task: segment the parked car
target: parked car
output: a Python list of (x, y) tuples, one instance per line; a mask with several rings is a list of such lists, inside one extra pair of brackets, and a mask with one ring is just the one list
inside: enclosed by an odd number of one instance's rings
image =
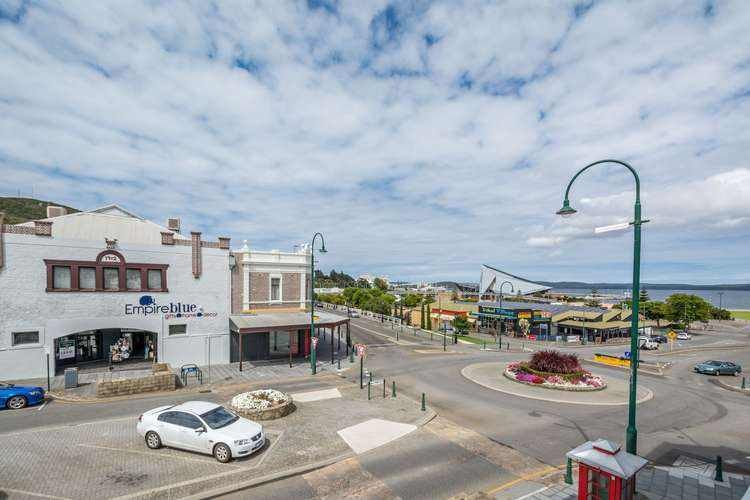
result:
[(354, 318), (358, 318), (360, 317), (359, 313), (355, 310), (350, 310), (349, 313), (349, 317)]
[(639, 348), (645, 350), (655, 350), (659, 348), (659, 344), (650, 338), (648, 337), (639, 337)]
[(686, 332), (680, 332), (678, 333), (677, 334), (677, 340), (690, 340), (691, 338), (691, 336)]
[(44, 401), (44, 392), (43, 388), (36, 386), (21, 386), (9, 383), (0, 382), (0, 408), (16, 409), (20, 409), (30, 405), (38, 404)]
[(147, 447), (151, 449), (157, 449), (163, 446), (182, 449), (212, 455), (221, 463), (227, 463), (233, 458), (247, 456), (261, 449), (265, 443), (264, 431), (260, 424), (244, 418), (217, 404), (203, 401), (190, 401), (174, 406), (159, 407), (146, 412), (138, 417), (137, 430), (138, 434), (144, 437)]
[(654, 335), (656, 336), (651, 336), (651, 339), (656, 342), (660, 344), (669, 342), (668, 341), (668, 338), (664, 335)]
[(709, 374), (718, 376), (719, 375), (724, 374), (737, 376), (742, 370), (741, 366), (732, 362), (709, 360), (694, 366), (694, 371), (698, 373)]

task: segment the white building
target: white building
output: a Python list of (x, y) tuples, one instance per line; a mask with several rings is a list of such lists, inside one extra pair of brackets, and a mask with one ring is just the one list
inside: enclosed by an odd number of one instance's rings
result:
[(0, 213), (0, 380), (45, 377), (47, 372), (47, 353), (53, 374), (68, 366), (105, 366), (110, 363), (167, 362), (176, 367), (186, 363), (206, 364), (210, 353), (212, 363), (230, 362), (229, 324), (231, 288), (230, 269), (233, 264), (228, 237), (206, 242), (197, 231), (185, 236), (180, 233), (178, 220), (170, 218), (167, 228), (146, 220), (114, 205), (96, 210), (54, 217), (19, 225), (3, 225)]

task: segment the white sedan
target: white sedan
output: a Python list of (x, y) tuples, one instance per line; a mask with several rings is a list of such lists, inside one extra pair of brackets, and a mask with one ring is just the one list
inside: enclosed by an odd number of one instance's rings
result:
[(684, 332), (679, 332), (676, 338), (679, 340), (690, 340), (691, 338), (691, 337), (688, 333)]
[(213, 403), (200, 401), (192, 401), (177, 405), (159, 407), (146, 412), (138, 417), (137, 432), (144, 437), (147, 446), (153, 450), (165, 446), (212, 455), (221, 463), (227, 463), (233, 458), (247, 456), (261, 449), (266, 441), (262, 426), (256, 422), (240, 417), (224, 407)]

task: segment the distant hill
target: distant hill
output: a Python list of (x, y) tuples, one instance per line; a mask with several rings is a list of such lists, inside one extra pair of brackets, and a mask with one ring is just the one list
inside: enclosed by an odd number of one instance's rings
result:
[[(725, 284), (705, 285), (683, 284), (665, 284), (661, 283), (657, 284), (643, 283), (640, 284), (641, 289), (654, 290), (750, 290), (750, 284)], [(555, 289), (581, 289), (590, 290), (594, 288), (601, 289), (617, 289), (630, 290), (633, 284), (629, 283), (596, 283), (574, 282), (557, 282), (535, 281)]]
[(80, 210), (54, 202), (28, 198), (6, 197), (0, 197), (0, 211), (5, 213), (4, 224), (16, 224), (46, 218), (46, 207), (52, 205), (66, 208), (69, 213), (79, 212)]

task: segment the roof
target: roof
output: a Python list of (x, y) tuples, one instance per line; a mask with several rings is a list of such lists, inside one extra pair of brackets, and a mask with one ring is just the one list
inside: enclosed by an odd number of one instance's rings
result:
[[(120, 243), (161, 245), (161, 232), (174, 232), (165, 227), (145, 219), (117, 205), (110, 205), (90, 211), (80, 212), (40, 220), (53, 222), (52, 227), (52, 238), (58, 238), (78, 240), (101, 241), (105, 238), (118, 240)], [(175, 232), (174, 238), (181, 240), (190, 240), (185, 236)], [(21, 224), (18, 226), (34, 226), (34, 221)]]
[[(237, 315), (230, 316), (231, 328), (233, 332), (246, 333), (264, 332), (276, 330), (287, 330), (304, 329), (310, 327), (310, 316), (309, 312), (280, 312), (278, 313), (272, 313)], [(347, 323), (350, 318), (327, 312), (316, 311), (315, 315), (316, 317), (315, 322), (316, 326), (325, 327), (329, 327)]]
[(187, 401), (169, 409), (172, 410), (183, 410), (191, 412), (196, 414), (201, 415), (209, 411), (214, 409), (219, 406), (218, 404), (204, 401)]
[[(579, 328), (583, 326), (590, 329), (599, 329), (622, 328), (630, 328), (632, 324), (628, 321), (608, 321), (584, 322), (573, 320), (563, 320), (557, 322), (558, 325), (565, 326), (575, 327)], [(656, 321), (639, 321), (639, 328), (641, 328), (655, 325)]]
[(601, 314), (607, 311), (605, 309), (585, 306), (573, 306), (565, 304), (557, 304), (518, 302), (510, 300), (503, 300), (502, 303), (494, 301), (483, 301), (478, 303), (479, 306), (486, 307), (492, 307), (513, 310), (530, 310), (547, 311), (554, 315), (560, 313), (569, 311), (584, 312), (588, 312)]
[(551, 287), (530, 281), (494, 268), (483, 264), (481, 270), (479, 290), (480, 294), (491, 293), (500, 295), (503, 282), (508, 281), (512, 286), (511, 293), (516, 294), (520, 292), (521, 295), (526, 295), (534, 293), (549, 291)]
[(595, 441), (589, 441), (568, 452), (566, 456), (575, 461), (607, 472), (621, 478), (627, 478), (631, 477), (646, 465), (648, 461), (642, 457), (628, 453), (622, 450), (618, 444), (603, 439), (599, 439)]

